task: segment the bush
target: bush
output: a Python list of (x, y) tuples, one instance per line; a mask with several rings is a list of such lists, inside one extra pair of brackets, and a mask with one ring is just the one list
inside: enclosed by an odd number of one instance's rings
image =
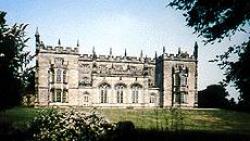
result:
[(72, 112), (57, 112), (53, 110), (48, 110), (47, 112), (43, 112), (41, 113), (36, 117), (34, 119), (29, 125), (29, 131), (32, 135), (33, 136), (33, 140), (47, 141), (48, 140), (54, 141), (63, 140), (63, 141), (70, 140), (79, 141), (77, 140), (87, 141), (91, 141), (100, 139), (103, 136), (109, 131), (113, 129), (114, 126), (111, 124), (105, 119), (100, 115), (96, 113), (81, 113), (70, 111)]

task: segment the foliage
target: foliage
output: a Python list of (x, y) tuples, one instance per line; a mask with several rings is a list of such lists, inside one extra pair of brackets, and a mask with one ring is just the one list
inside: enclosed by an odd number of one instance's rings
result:
[[(237, 31), (241, 32), (245, 32), (248, 37), (250, 33), (246, 31), (246, 27), (250, 25), (250, 0), (174, 0), (168, 4), (177, 10), (183, 11), (186, 18), (187, 26), (192, 27), (196, 33), (200, 36), (204, 37), (204, 42), (213, 44), (215, 40), (216, 41), (220, 42), (226, 37), (232, 37)], [(217, 62), (221, 69), (225, 70), (225, 77), (224, 81), (226, 85), (232, 82), (235, 83), (236, 89), (238, 89), (240, 93), (239, 108), (249, 112), (250, 104), (250, 95), (249, 91), (250, 77), (249, 63), (250, 45), (250, 39), (238, 46), (228, 47), (228, 50), (224, 54), (215, 56), (217, 58), (210, 62)], [(232, 60), (231, 57), (233, 55), (238, 55), (239, 60)]]
[(22, 24), (18, 25), (16, 24), (10, 27), (11, 26), (6, 25), (6, 21), (4, 17), (5, 17), (6, 13), (0, 11), (0, 79), (0, 110), (6, 109), (16, 105), (20, 103), (21, 99), (21, 95), (23, 94), (26, 84), (27, 76), (29, 75), (30, 71), (30, 70), (27, 66), (32, 58), (29, 54), (29, 52), (25, 51), (26, 43), (26, 42), (30, 39), (25, 37), (25, 33), (24, 31), (27, 26), (27, 25)]
[[(241, 45), (230, 47), (229, 46), (228, 51), (221, 55), (216, 56), (219, 59), (215, 59), (211, 61), (219, 62), (219, 60), (223, 60), (218, 64), (220, 68), (225, 70), (225, 74), (226, 78), (224, 80), (225, 84), (229, 84), (230, 82), (234, 82), (236, 89), (239, 90), (240, 94), (238, 108), (245, 111), (249, 111), (250, 105), (250, 86), (249, 88), (250, 82), (250, 68), (249, 70), (250, 62), (250, 40), (247, 42), (245, 42)], [(231, 55), (236, 53), (239, 57), (239, 60), (235, 61), (231, 61), (230, 59)]]
[(113, 129), (113, 125), (111, 124), (105, 119), (100, 115), (96, 113), (81, 113), (70, 111), (72, 112), (57, 112), (53, 110), (50, 110), (46, 112), (43, 112), (32, 121), (29, 126), (29, 131), (33, 134), (34, 140), (38, 140), (45, 141), (50, 140), (54, 141), (63, 140), (63, 141), (68, 140), (75, 140), (75, 141), (79, 140), (88, 141), (97, 140), (104, 135), (109, 131)]
[[(140, 129), (150, 131), (154, 130), (158, 132), (160, 131), (179, 132), (189, 131), (190, 132), (195, 131), (207, 133), (214, 132), (220, 132), (228, 134), (245, 134), (250, 135), (250, 123), (249, 121), (250, 117), (250, 113), (245, 113), (233, 111), (214, 109), (189, 109), (178, 109), (179, 115), (184, 117), (182, 121), (178, 123), (178, 121), (172, 123), (171, 118), (171, 111), (167, 109), (135, 109), (131, 110), (125, 109), (102, 109), (100, 113), (109, 119), (112, 123), (116, 123), (115, 128), (111, 133), (125, 135), (120, 132), (127, 131), (124, 133), (135, 133)], [(13, 134), (12, 128), (3, 127), (4, 123), (11, 123), (15, 127), (22, 131), (21, 136), (24, 137), (23, 133), (26, 133), (26, 124), (33, 121), (34, 117), (38, 116), (38, 111), (42, 111), (49, 108), (44, 107), (40, 108), (14, 107), (16, 108), (9, 109), (5, 111), (0, 111), (0, 126), (4, 128), (0, 131), (3, 131), (5, 135), (7, 131), (11, 137), (12, 132)], [(78, 110), (83, 112), (87, 112), (90, 110), (82, 108)], [(175, 131), (174, 126), (176, 122), (180, 125)], [(30, 138), (30, 136), (27, 132), (25, 137)], [(20, 141), (22, 139), (16, 138)], [(10, 131), (6, 130), (10, 128)], [(109, 133), (106, 135), (109, 136)], [(133, 123), (129, 123), (129, 121)]]
[(244, 28), (243, 28), (245, 24), (249, 23), (250, 17), (250, 0), (174, 0), (168, 4), (173, 7), (177, 10), (183, 10), (185, 18), (186, 16), (187, 26), (194, 28), (195, 32), (199, 36), (203, 36), (206, 42), (211, 42), (216, 40), (221, 41), (225, 37), (229, 37), (235, 34), (236, 31), (242, 31), (246, 32)]
[(210, 85), (205, 89), (198, 92), (198, 103), (199, 107), (206, 108), (227, 108), (229, 106), (229, 102), (227, 98), (225, 98), (229, 95), (228, 93), (224, 87), (223, 85)]

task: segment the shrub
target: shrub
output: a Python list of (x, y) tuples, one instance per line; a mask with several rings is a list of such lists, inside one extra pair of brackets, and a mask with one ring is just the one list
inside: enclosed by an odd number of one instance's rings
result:
[(111, 124), (99, 114), (95, 113), (86, 113), (72, 112), (74, 111), (68, 112), (58, 112), (54, 110), (49, 110), (45, 112), (42, 112), (36, 117), (34, 119), (29, 125), (29, 131), (32, 135), (34, 140), (39, 140), (41, 141), (46, 140), (57, 141), (64, 140), (62, 141), (72, 140), (76, 141), (80, 140), (87, 141), (97, 140), (101, 137), (105, 135), (108, 131), (112, 130), (114, 126)]

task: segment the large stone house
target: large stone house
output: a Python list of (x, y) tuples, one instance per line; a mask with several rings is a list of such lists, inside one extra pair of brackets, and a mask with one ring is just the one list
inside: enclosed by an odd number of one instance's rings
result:
[(41, 41), (37, 30), (35, 37), (36, 37), (36, 51), (37, 55), (36, 66), (37, 105), (62, 105), (110, 107), (137, 108), (169, 107), (178, 106), (193, 107), (197, 107), (197, 60), (198, 48), (197, 43), (195, 43), (193, 55), (190, 55), (186, 52), (181, 52), (180, 48), (177, 55), (165, 53), (165, 48), (163, 48), (163, 53), (157, 57), (157, 53), (154, 58), (144, 57), (142, 51), (139, 57), (129, 56), (127, 55), (126, 50), (124, 56), (114, 56), (111, 49), (109, 55), (97, 55), (93, 47), (93, 54), (79, 54), (79, 42), (75, 48), (67, 47), (66, 48), (62, 47), (59, 39), (58, 45), (54, 47), (46, 45)]

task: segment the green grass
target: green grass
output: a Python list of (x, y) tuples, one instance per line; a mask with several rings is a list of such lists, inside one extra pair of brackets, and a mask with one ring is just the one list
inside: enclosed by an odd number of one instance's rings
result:
[[(153, 129), (170, 130), (179, 128), (187, 130), (195, 130), (213, 132), (239, 133), (246, 134), (250, 134), (250, 114), (232, 111), (222, 110), (178, 110), (177, 114), (178, 114), (179, 119), (183, 118), (183, 120), (176, 120), (176, 117), (173, 116), (169, 110), (163, 109), (117, 109), (98, 109), (95, 111), (98, 111), (108, 118), (111, 122), (116, 123), (122, 121), (132, 121), (137, 128), (149, 129)], [(0, 113), (0, 122), (9, 122), (13, 123), (16, 127), (23, 127), (37, 115), (43, 108), (35, 108), (17, 107)], [(80, 110), (85, 110), (83, 109), (77, 109)]]
[(43, 110), (44, 109), (39, 108), (35, 108), (21, 107), (17, 107), (4, 111), (0, 112), (0, 123), (11, 123), (15, 126), (17, 127), (24, 128), (27, 124), (29, 122), (37, 115), (38, 115), (39, 112)]
[(182, 118), (182, 120), (177, 121), (175, 117), (171, 113), (169, 110), (162, 109), (152, 110), (131, 110), (111, 109), (113, 110), (108, 109), (104, 109), (99, 111), (102, 113), (109, 119), (113, 122), (126, 121), (132, 121), (137, 128), (152, 129), (157, 129), (170, 130), (174, 129), (179, 128), (187, 130), (196, 130), (203, 131), (218, 132), (237, 133), (250, 134), (250, 114), (232, 111), (224, 110), (179, 110), (178, 113), (179, 119)]

